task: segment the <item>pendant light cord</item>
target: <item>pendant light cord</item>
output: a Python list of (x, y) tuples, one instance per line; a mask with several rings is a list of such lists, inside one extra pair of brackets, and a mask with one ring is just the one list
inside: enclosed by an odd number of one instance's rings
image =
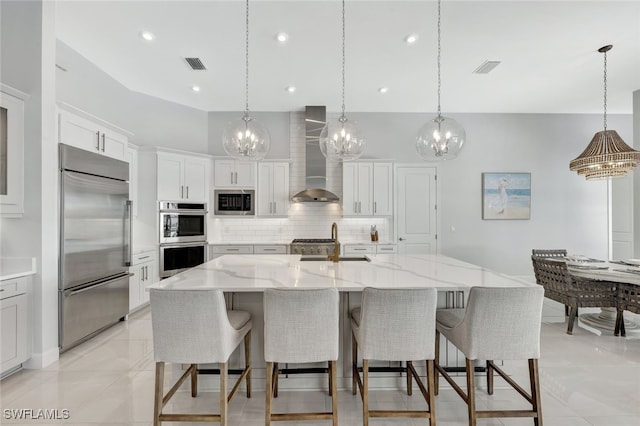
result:
[(607, 53), (605, 50), (604, 55), (604, 130), (606, 133), (607, 127)]
[(346, 35), (345, 26), (345, 0), (343, 0), (342, 3), (342, 114), (341, 118), (345, 119), (345, 33)]
[(245, 116), (249, 116), (249, 0), (246, 0), (246, 17), (245, 40), (245, 97), (246, 101), (245, 108)]
[(437, 97), (438, 101), (437, 108), (437, 116), (440, 117), (441, 115), (441, 0), (438, 0), (438, 9), (437, 32), (437, 79), (438, 83), (437, 88)]

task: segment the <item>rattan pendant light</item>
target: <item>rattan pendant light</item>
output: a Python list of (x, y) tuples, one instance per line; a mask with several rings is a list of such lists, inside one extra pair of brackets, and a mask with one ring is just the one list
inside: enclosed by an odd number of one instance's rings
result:
[(615, 130), (607, 130), (607, 52), (612, 49), (612, 45), (606, 45), (597, 50), (604, 54), (604, 130), (596, 133), (587, 147), (579, 156), (570, 162), (570, 170), (575, 171), (580, 175), (584, 176), (588, 180), (624, 176), (640, 164), (640, 153), (627, 145)]

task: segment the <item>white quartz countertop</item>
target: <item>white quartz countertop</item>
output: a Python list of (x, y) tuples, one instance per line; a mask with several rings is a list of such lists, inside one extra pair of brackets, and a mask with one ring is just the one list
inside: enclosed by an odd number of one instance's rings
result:
[(36, 258), (0, 258), (0, 281), (17, 278), (30, 275), (34, 275), (36, 272)]
[(371, 256), (371, 262), (343, 261), (336, 263), (329, 261), (301, 261), (300, 255), (225, 255), (147, 287), (182, 290), (193, 290), (214, 288), (232, 292), (259, 292), (269, 288), (323, 288), (332, 287), (342, 291), (361, 291), (364, 287), (395, 288), (414, 288), (431, 287), (443, 290), (464, 290), (474, 286), (507, 287), (536, 285), (449, 257), (438, 255), (407, 255), (390, 254)]

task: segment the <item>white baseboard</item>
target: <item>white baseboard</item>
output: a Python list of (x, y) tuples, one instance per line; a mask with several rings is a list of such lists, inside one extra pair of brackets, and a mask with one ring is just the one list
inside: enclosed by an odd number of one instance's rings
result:
[(30, 359), (23, 363), (23, 368), (28, 369), (41, 369), (46, 367), (59, 360), (59, 349), (60, 348), (56, 347), (42, 353), (33, 353)]

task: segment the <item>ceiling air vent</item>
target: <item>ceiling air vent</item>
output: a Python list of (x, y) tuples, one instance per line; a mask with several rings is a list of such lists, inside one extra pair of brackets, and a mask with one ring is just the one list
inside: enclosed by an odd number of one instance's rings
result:
[(491, 71), (501, 63), (501, 61), (489, 61), (487, 60), (474, 70), (473, 73), (480, 74), (487, 74)]
[(200, 59), (201, 58), (196, 58), (189, 57), (185, 58), (186, 61), (190, 66), (193, 70), (206, 70), (206, 68)]

